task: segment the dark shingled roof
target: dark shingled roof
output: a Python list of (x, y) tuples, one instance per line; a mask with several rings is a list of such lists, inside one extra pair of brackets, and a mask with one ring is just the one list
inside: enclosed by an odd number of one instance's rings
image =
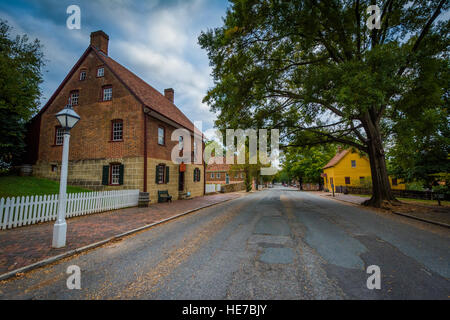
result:
[(78, 61), (45, 105), (34, 118), (36, 118), (42, 114), (50, 105), (76, 70), (78, 69), (82, 62), (91, 51), (95, 52), (98, 57), (113, 73), (142, 104), (159, 114), (175, 122), (179, 125), (193, 132), (194, 132), (194, 125), (183, 113), (175, 104), (170, 101), (162, 94), (129, 70), (93, 46), (91, 44), (80, 58)]
[(178, 108), (175, 104), (170, 101), (162, 94), (139, 77), (123, 66), (108, 56), (105, 55), (94, 47), (92, 47), (99, 57), (109, 68), (143, 104), (160, 114), (184, 127), (194, 132), (194, 125)]

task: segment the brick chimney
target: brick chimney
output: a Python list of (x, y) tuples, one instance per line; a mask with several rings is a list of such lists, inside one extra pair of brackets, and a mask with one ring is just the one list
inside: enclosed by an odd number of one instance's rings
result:
[(93, 32), (90, 34), (91, 40), (90, 44), (107, 55), (108, 55), (108, 49), (109, 37), (106, 33), (101, 30)]
[(173, 103), (174, 103), (174, 89), (170, 88), (164, 90), (164, 95), (167, 99)]

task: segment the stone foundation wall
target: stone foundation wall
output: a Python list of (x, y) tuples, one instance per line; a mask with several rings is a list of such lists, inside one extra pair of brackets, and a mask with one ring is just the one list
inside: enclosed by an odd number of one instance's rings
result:
[[(178, 200), (180, 191), (178, 190), (179, 182), (179, 165), (174, 163), (170, 160), (156, 159), (148, 158), (147, 182), (148, 186), (147, 190), (150, 194), (151, 203), (157, 203), (158, 199), (158, 191), (168, 190), (169, 195), (171, 195), (173, 200)], [(203, 165), (186, 164), (186, 167), (184, 189), (183, 193), (191, 192), (191, 197), (204, 196), (204, 170)], [(155, 184), (156, 166), (160, 164), (164, 164), (169, 167), (169, 182), (162, 184)], [(197, 182), (193, 182), (193, 171), (197, 166), (201, 171), (201, 181)]]
[[(68, 174), (68, 184), (84, 187), (91, 190), (107, 190), (130, 189), (138, 189), (143, 191), (144, 157), (137, 157), (135, 158), (119, 158), (103, 159), (75, 160), (69, 161)], [(149, 192), (151, 203), (157, 203), (159, 190), (167, 190), (174, 200), (178, 200), (179, 196), (178, 186), (179, 180), (179, 165), (175, 164), (170, 160), (165, 160), (148, 158), (147, 169), (147, 192)], [(203, 165), (188, 164), (186, 167), (184, 189), (183, 193), (190, 192), (192, 197), (204, 196), (204, 170)], [(111, 163), (120, 163), (124, 165), (124, 184), (119, 186), (102, 185), (102, 167)], [(40, 160), (33, 167), (33, 176), (49, 179), (57, 181), (60, 179), (61, 162), (50, 162)], [(155, 184), (156, 167), (158, 164), (164, 164), (169, 167), (169, 182), (162, 184)], [(195, 168), (199, 168), (201, 172), (201, 181), (193, 182), (193, 173)], [(56, 166), (56, 171), (52, 171), (52, 166)]]

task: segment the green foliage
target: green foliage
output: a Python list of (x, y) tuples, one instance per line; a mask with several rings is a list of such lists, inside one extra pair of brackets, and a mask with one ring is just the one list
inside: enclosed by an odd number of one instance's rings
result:
[(366, 188), (371, 189), (372, 187), (372, 178), (370, 177), (364, 177), (364, 180), (361, 181), (360, 179), (359, 183), (359, 187), (364, 188)]
[(0, 20), (0, 162), (18, 164), (25, 147), (24, 140), (25, 128), (25, 124), (38, 109), (41, 92), (39, 86), (42, 81), (43, 54), (41, 46), (38, 40), (30, 43), (27, 36), (18, 36), (13, 39), (10, 34), (11, 29), (4, 20)]
[(450, 194), (450, 190), (448, 186), (449, 185), (437, 185), (439, 186), (434, 186), (432, 187), (432, 191), (439, 194)]
[(323, 179), (321, 175), (323, 168), (335, 154), (337, 149), (334, 145), (322, 145), (313, 147), (293, 148), (293, 147), (285, 149), (285, 155), (283, 161), (283, 171), (287, 173), (285, 174), (292, 179), (302, 180), (303, 183), (312, 183), (323, 184)]
[(406, 185), (406, 190), (412, 190), (419, 191), (423, 191), (424, 189), (425, 182), (423, 181), (413, 181), (411, 182), (407, 182)]
[(442, 172), (450, 172), (450, 132), (448, 108), (434, 107), (436, 108), (429, 108), (426, 112), (422, 113), (420, 118), (411, 117), (407, 120), (400, 117), (393, 128), (392, 142), (394, 146), (389, 150), (388, 157), (389, 170), (391, 174), (403, 178), (406, 182), (420, 181), (424, 182), (423, 186), (430, 188), (436, 179), (435, 174)]

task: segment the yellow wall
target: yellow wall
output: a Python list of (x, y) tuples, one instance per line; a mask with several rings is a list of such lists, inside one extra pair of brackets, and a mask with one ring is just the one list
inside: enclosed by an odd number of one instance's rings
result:
[[(348, 152), (335, 166), (328, 168), (324, 169), (324, 173), (328, 176), (324, 178), (325, 187), (331, 191), (331, 178), (333, 178), (333, 182), (334, 186), (344, 186), (361, 187), (360, 177), (364, 177), (366, 181), (370, 181), (371, 175), (370, 163), (367, 158), (359, 156), (359, 153), (354, 153)], [(403, 190), (405, 189), (405, 185), (399, 178), (397, 186), (392, 186), (392, 177), (389, 177), (390, 184), (392, 189)], [(345, 177), (350, 177), (350, 184), (345, 184)], [(351, 163), (352, 159), (356, 161), (356, 167), (352, 168)]]

